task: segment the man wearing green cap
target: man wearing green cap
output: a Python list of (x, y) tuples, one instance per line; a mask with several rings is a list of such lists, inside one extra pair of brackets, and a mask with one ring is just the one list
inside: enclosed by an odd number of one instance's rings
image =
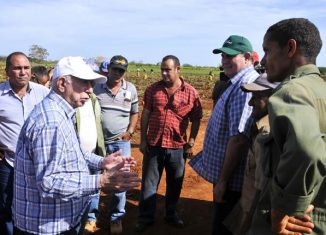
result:
[(222, 64), (226, 76), (230, 78), (228, 86), (214, 108), (213, 112), (208, 124), (205, 136), (203, 151), (190, 161), (190, 164), (197, 173), (214, 185), (214, 209), (213, 234), (231, 234), (225, 227), (222, 222), (227, 215), (240, 198), (246, 156), (248, 151), (250, 126), (252, 122), (250, 122), (251, 108), (248, 104), (252, 94), (243, 92), (240, 88), (240, 84), (252, 83), (259, 75), (254, 69), (252, 62), (252, 46), (248, 39), (244, 37), (236, 35), (231, 35), (224, 43), (222, 48), (213, 50), (214, 55), (221, 53), (222, 57)]

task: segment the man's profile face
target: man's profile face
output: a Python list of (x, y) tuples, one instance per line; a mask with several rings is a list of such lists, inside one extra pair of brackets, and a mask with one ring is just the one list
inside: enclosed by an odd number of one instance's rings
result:
[(268, 110), (267, 106), (268, 102), (268, 99), (271, 94), (271, 91), (267, 90), (265, 91), (258, 91), (252, 92), (252, 96), (248, 104), (253, 107), (253, 109), (251, 115), (255, 120), (259, 120), (260, 119), (268, 114)]
[(7, 68), (6, 69), (6, 73), (9, 78), (9, 81), (13, 89), (14, 88), (21, 88), (27, 86), (31, 78), (31, 66), (29, 60), (23, 55), (13, 55), (11, 58), (11, 65)]
[(222, 53), (222, 64), (224, 71), (225, 75), (230, 78), (231, 78), (234, 76), (241, 70), (245, 67), (246, 67), (246, 60), (244, 54), (233, 55), (229, 55), (224, 53)]
[(275, 41), (271, 40), (268, 34), (269, 33), (267, 33), (264, 38), (263, 44), (264, 56), (261, 61), (261, 65), (265, 67), (267, 75), (268, 81), (273, 82), (280, 82), (284, 80), (291, 73), (290, 70), (291, 62), (292, 62), (290, 58), (288, 58), (288, 47), (286, 46), (283, 48), (280, 47), (277, 41)]
[(108, 76), (109, 78), (117, 81), (118, 80), (122, 80), (126, 72), (126, 71), (120, 68), (108, 67)]
[(77, 108), (82, 106), (87, 102), (90, 97), (90, 95), (93, 91), (93, 88), (95, 84), (94, 81), (85, 80), (77, 78), (72, 76), (70, 80), (66, 80), (65, 83), (66, 83), (64, 92), (63, 93), (63, 97), (73, 108)]

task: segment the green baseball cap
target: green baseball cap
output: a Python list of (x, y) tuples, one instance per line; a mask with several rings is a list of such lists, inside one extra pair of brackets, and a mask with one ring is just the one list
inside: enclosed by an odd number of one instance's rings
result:
[(224, 53), (228, 55), (235, 55), (248, 52), (252, 52), (253, 50), (252, 46), (248, 39), (242, 36), (235, 35), (231, 35), (224, 43), (222, 47), (223, 48), (214, 49), (213, 52), (215, 54)]

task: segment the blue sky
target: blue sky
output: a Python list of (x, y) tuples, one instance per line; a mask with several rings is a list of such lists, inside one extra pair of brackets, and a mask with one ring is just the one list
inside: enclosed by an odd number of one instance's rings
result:
[[(185, 1), (169, 0), (122, 0), (118, 1), (92, 0), (23, 0), (14, 0), (8, 1), (0, 0), (0, 54), (5, 56), (14, 51), (22, 51), (28, 54), (28, 50), (32, 44), (36, 44), (46, 48), (50, 54), (49, 59), (55, 60), (67, 55), (79, 55), (87, 58), (101, 56), (109, 58), (116, 54), (121, 54), (131, 61), (147, 63), (155, 63), (160, 62), (162, 57), (168, 54), (173, 54), (179, 57), (181, 63), (204, 66), (216, 66), (220, 64), (220, 56), (212, 54), (213, 49), (221, 46), (229, 35), (236, 34), (246, 36), (252, 43), (254, 48), (262, 58), (263, 54), (261, 46), (264, 34), (269, 26), (282, 19), (294, 17), (304, 17), (310, 19), (319, 28), (324, 44), (326, 43), (326, 0), (303, 1), (287, 0), (259, 0), (255, 1), (233, 0), (189, 0)], [(317, 65), (326, 67), (326, 45), (324, 46), (317, 60)]]

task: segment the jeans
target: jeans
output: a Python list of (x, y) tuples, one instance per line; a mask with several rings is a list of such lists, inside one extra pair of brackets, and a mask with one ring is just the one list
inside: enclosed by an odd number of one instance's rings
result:
[(214, 206), (213, 225), (213, 230), (212, 235), (221, 235), (219, 234), (228, 235), (232, 235), (232, 233), (223, 225), (223, 221), (232, 210), (235, 205), (239, 200), (241, 196), (241, 192), (226, 190), (225, 195), (224, 193), (223, 200), (226, 202), (220, 203), (214, 202)]
[[(109, 211), (111, 219), (111, 221), (116, 221), (121, 220), (125, 213), (126, 196), (126, 192), (113, 192), (109, 194)], [(107, 155), (108, 154), (110, 154), (119, 150), (120, 148), (122, 151), (122, 155), (125, 156), (130, 156), (131, 154), (131, 146), (130, 141), (116, 141), (118, 142), (111, 143), (106, 146)]]
[(156, 198), (157, 190), (162, 174), (164, 167), (166, 172), (166, 198), (165, 211), (166, 217), (171, 217), (176, 215), (176, 206), (180, 196), (185, 170), (185, 160), (183, 156), (183, 148), (177, 149), (179, 148), (173, 149), (150, 146), (148, 154), (144, 154), (142, 170), (142, 183), (139, 206), (139, 215), (138, 219), (140, 223), (150, 223), (154, 222), (156, 206)]
[[(87, 221), (94, 221), (96, 222), (99, 211), (98, 208), (99, 204), (100, 194), (98, 193), (91, 196), (91, 201), (87, 217)], [(102, 172), (100, 171), (94, 171), (96, 172), (91, 172), (91, 174), (99, 174)]]
[(13, 167), (12, 167), (7, 163), (5, 159), (4, 159), (0, 161), (0, 227), (1, 235), (12, 235), (13, 233), (13, 227), (12, 212), (11, 208), (13, 197)]

